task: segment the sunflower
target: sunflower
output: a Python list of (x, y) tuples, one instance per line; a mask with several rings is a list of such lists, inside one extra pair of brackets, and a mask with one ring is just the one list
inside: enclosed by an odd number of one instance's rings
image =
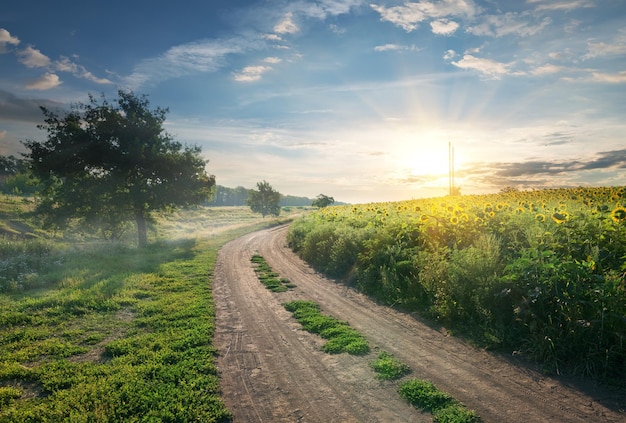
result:
[(540, 222), (545, 222), (546, 218), (547, 217), (543, 214), (540, 213), (535, 216), (535, 219)]
[(626, 220), (626, 208), (622, 206), (617, 206), (611, 213), (611, 217), (613, 221), (618, 223)]
[(451, 224), (456, 225), (459, 223), (459, 218), (456, 216), (452, 216), (449, 220)]
[(567, 211), (563, 211), (561, 212), (556, 212), (551, 215), (551, 217), (557, 224), (561, 224), (566, 221), (569, 217), (569, 213), (565, 212)]

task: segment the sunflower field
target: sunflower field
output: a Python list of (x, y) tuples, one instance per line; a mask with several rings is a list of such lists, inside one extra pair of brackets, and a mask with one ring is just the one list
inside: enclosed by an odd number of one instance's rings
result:
[(419, 312), (470, 338), (479, 345), (522, 355), (541, 364), (550, 372), (575, 374), (626, 387), (626, 187), (582, 188), (503, 192), (499, 194), (456, 196), (395, 202), (327, 207), (301, 218), (291, 225), (288, 235), (289, 246), (317, 270), (349, 283), (380, 301)]

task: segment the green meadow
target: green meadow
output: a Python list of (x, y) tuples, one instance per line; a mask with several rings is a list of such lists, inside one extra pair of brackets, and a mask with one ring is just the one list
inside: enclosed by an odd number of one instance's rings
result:
[(211, 290), (211, 276), (220, 246), (239, 235), (277, 222), (253, 215), (248, 208), (194, 208), (159, 217), (150, 232), (151, 244), (146, 248), (135, 248), (131, 229), (128, 241), (106, 242), (79, 233), (51, 234), (38, 227), (36, 216), (31, 215), (32, 203), (19, 197), (4, 196), (0, 201), (0, 219), (3, 231), (0, 240), (0, 422), (70, 421), (74, 422), (193, 421), (214, 422), (230, 420), (231, 416), (218, 395), (219, 387), (215, 363), (216, 351), (212, 345), (215, 326), (215, 313)]

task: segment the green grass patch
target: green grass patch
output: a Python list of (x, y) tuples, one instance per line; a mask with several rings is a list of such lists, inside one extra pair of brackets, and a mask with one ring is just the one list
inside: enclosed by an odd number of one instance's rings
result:
[[(158, 239), (145, 249), (136, 249), (133, 244), (106, 242), (76, 238), (70, 243), (67, 238), (19, 241), (9, 240), (0, 245), (0, 422), (63, 421), (81, 422), (98, 421), (197, 421), (212, 422), (229, 421), (232, 417), (221, 400), (215, 359), (216, 351), (212, 344), (215, 327), (215, 313), (210, 284), (211, 276), (219, 248), (226, 242), (251, 231), (267, 227), (270, 222), (257, 219), (233, 220), (230, 211), (194, 209), (187, 220), (185, 211), (178, 211), (180, 233), (194, 233), (195, 226), (210, 214), (212, 235), (201, 238)], [(220, 222), (232, 230), (220, 232)]]
[(284, 292), (295, 287), (296, 285), (286, 278), (281, 278), (279, 274), (273, 271), (269, 265), (261, 255), (256, 254), (252, 256), (251, 261), (255, 266), (255, 271), (260, 282), (268, 289), (273, 292)]
[(430, 382), (418, 379), (412, 379), (400, 384), (398, 391), (401, 397), (405, 399), (415, 407), (432, 413), (434, 423), (477, 423), (481, 421), (474, 411), (468, 409), (448, 394), (438, 389), (435, 385)]
[(376, 373), (378, 378), (382, 380), (393, 380), (398, 379), (410, 373), (411, 371), (410, 367), (388, 353), (384, 351), (381, 351), (376, 359), (369, 364)]
[(327, 340), (321, 350), (331, 354), (336, 354), (345, 352), (354, 355), (363, 355), (368, 353), (370, 349), (368, 344), (364, 337), (357, 331), (349, 326), (346, 322), (343, 322), (333, 317), (322, 314), (318, 304), (312, 301), (296, 300), (284, 304), (284, 307), (293, 314), (294, 318), (302, 325), (303, 329), (309, 332), (317, 334)]

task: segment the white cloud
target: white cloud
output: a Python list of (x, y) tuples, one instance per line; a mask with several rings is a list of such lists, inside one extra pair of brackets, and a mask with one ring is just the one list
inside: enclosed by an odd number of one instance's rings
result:
[(469, 69), (478, 71), (484, 75), (494, 79), (499, 79), (501, 75), (510, 74), (509, 65), (504, 63), (498, 62), (488, 59), (480, 58), (467, 54), (465, 54), (461, 60), (455, 62), (451, 62), (453, 65), (462, 69)]
[(274, 57), (268, 57), (263, 60), (263, 61), (267, 63), (276, 64), (281, 62), (282, 61), (280, 58)]
[(568, 11), (576, 9), (583, 8), (595, 7), (596, 5), (594, 0), (566, 0), (562, 1), (546, 0), (528, 0), (529, 3), (542, 3), (537, 6), (536, 10), (539, 11), (543, 10), (562, 11)]
[(51, 61), (48, 57), (43, 54), (38, 50), (30, 46), (18, 52), (19, 61), (29, 68), (41, 67), (45, 67), (49, 65)]
[(552, 20), (545, 16), (540, 22), (531, 22), (535, 18), (531, 15), (527, 13), (520, 14), (512, 12), (508, 12), (500, 15), (484, 15), (481, 22), (467, 29), (468, 32), (474, 35), (481, 36), (501, 37), (513, 34), (525, 37), (535, 35), (551, 24)]
[(275, 34), (264, 34), (262, 37), (267, 40), (272, 41), (283, 41), (283, 40), (279, 35)]
[(433, 34), (444, 35), (451, 35), (459, 28), (459, 24), (453, 21), (450, 21), (446, 19), (440, 19), (430, 23)]
[(293, 18), (293, 12), (288, 12), (285, 16), (279, 23), (275, 25), (274, 29), (275, 33), (280, 34), (293, 34), (299, 32), (299, 27), (294, 23)]
[(29, 81), (26, 85), (26, 88), (32, 90), (46, 90), (54, 88), (58, 86), (62, 83), (57, 75), (53, 73), (48, 72), (41, 77), (37, 79)]
[(602, 42), (596, 43), (588, 42), (588, 52), (582, 58), (586, 60), (598, 57), (605, 56), (618, 55), (622, 55), (626, 54), (626, 43), (622, 41), (611, 44), (606, 43)]
[(410, 32), (418, 28), (418, 24), (426, 19), (425, 14), (420, 10), (412, 6), (415, 3), (407, 3), (403, 6), (397, 6), (389, 8), (382, 6), (371, 4), (370, 6), (381, 15), (381, 21), (387, 21), (402, 28), (408, 32)]
[(347, 30), (338, 26), (335, 24), (330, 24), (329, 27), (330, 30), (335, 33), (339, 35), (344, 34), (348, 31)]
[(6, 29), (2, 28), (0, 28), (0, 54), (8, 52), (7, 51), (7, 45), (17, 45), (21, 42), (20, 41), (17, 37), (11, 36), (11, 34)]
[(405, 31), (410, 32), (416, 29), (420, 23), (429, 19), (435, 19), (449, 17), (463, 17), (472, 18), (479, 10), (472, 0), (444, 0), (437, 2), (428, 1), (408, 2), (401, 6), (395, 6), (388, 8), (374, 3), (369, 6), (381, 15), (381, 21), (387, 21), (404, 29)]
[(563, 71), (567, 69), (563, 67), (551, 64), (547, 64), (533, 69), (530, 73), (533, 75), (542, 75), (558, 73)]
[(448, 50), (444, 53), (443, 58), (445, 60), (449, 60), (453, 59), (456, 55), (456, 53), (455, 51), (450, 49), (451, 50)]
[(0, 133), (0, 140), (5, 139), (7, 135), (7, 131), (5, 130), (1, 130)]
[(375, 48), (373, 49), (378, 52), (389, 51), (420, 51), (421, 49), (414, 45), (401, 45), (395, 44), (389, 43), (391, 44), (387, 44), (373, 47)]
[(84, 67), (73, 62), (69, 58), (61, 56), (61, 60), (54, 62), (54, 67), (59, 71), (68, 72), (73, 74), (74, 76), (89, 80), (98, 84), (112, 84), (112, 81), (106, 78), (101, 78), (97, 77), (88, 71)]
[(241, 82), (251, 82), (259, 80), (264, 73), (272, 69), (272, 67), (259, 65), (257, 66), (249, 66), (245, 67), (238, 73), (233, 74), (235, 80)]
[(309, 17), (316, 18), (323, 20), (330, 16), (335, 16), (348, 13), (352, 7), (360, 6), (363, 2), (363, 0), (319, 0), (314, 2), (304, 1), (292, 1), (290, 6), (297, 14)]
[(626, 71), (623, 71), (616, 74), (611, 74), (596, 72), (592, 72), (592, 80), (597, 82), (612, 83), (626, 83)]
[(159, 56), (141, 61), (134, 69), (132, 74), (125, 78), (125, 83), (135, 89), (140, 86), (186, 75), (198, 72), (209, 72), (217, 70), (224, 65), (226, 56), (255, 48), (254, 42), (247, 39), (233, 38), (225, 40), (212, 40), (189, 43), (173, 47)]

